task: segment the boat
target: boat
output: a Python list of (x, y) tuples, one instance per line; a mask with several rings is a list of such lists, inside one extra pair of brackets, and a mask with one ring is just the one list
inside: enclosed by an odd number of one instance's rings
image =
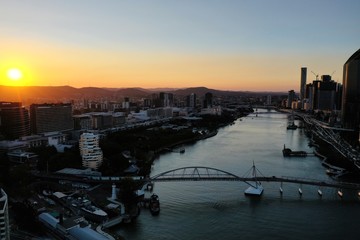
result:
[(282, 151), (283, 152), (283, 156), (286, 157), (305, 157), (307, 156), (307, 152), (303, 151), (293, 151), (289, 148), (286, 148), (284, 143), (284, 147)]
[(154, 194), (152, 194), (149, 201), (149, 205), (150, 211), (152, 215), (158, 215), (160, 211), (160, 204), (158, 195)]
[(108, 218), (108, 216), (106, 212), (99, 208), (98, 208), (93, 205), (83, 205), (85, 206), (81, 207), (81, 210), (85, 218), (92, 221), (99, 222), (103, 222), (107, 220)]
[(245, 195), (252, 196), (261, 196), (264, 190), (264, 189), (261, 184), (261, 182), (257, 180), (256, 176), (257, 170), (254, 163), (253, 162), (252, 171), (252, 177), (253, 177), (255, 181), (254, 180), (254, 185), (247, 183), (251, 186), (247, 188), (244, 192)]
[(66, 201), (64, 202), (66, 206), (79, 214), (83, 216), (88, 220), (96, 222), (100, 222), (100, 223), (105, 221), (108, 220), (108, 215), (106, 212), (99, 208), (94, 205), (90, 200), (83, 196), (76, 197), (72, 196), (66, 196), (62, 198)]
[(319, 188), (318, 190), (318, 193), (320, 197), (322, 196), (322, 192)]
[(296, 124), (295, 126), (294, 119), (294, 113), (293, 110), (291, 116), (290, 114), (290, 119), (289, 123), (287, 127), (288, 130), (296, 130), (298, 128)]
[(289, 124), (287, 127), (288, 130), (295, 130), (299, 127), (298, 126), (294, 124), (296, 123), (291, 123), (293, 124)]
[(339, 197), (342, 198), (343, 197), (343, 193), (341, 189), (339, 189), (337, 193), (338, 193)]

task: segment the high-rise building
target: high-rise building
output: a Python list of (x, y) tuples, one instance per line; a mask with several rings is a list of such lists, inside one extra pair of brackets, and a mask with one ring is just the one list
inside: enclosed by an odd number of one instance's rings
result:
[(287, 106), (287, 108), (291, 108), (292, 106), (292, 102), (295, 101), (296, 97), (295, 92), (294, 90), (290, 90), (288, 93)]
[(6, 140), (7, 139), (16, 139), (20, 137), (30, 135), (30, 123), (29, 114), (28, 110), (23, 107), (20, 102), (0, 102), (0, 134), (4, 136)]
[(204, 104), (203, 103), (204, 108), (212, 108), (213, 104), (213, 94), (209, 92), (208, 91), (205, 95)]
[(161, 107), (172, 107), (174, 102), (174, 97), (172, 93), (170, 93), (160, 92), (159, 96), (160, 96)]
[(321, 77), (321, 81), (316, 81), (317, 86), (315, 88), (317, 91), (314, 95), (316, 99), (316, 104), (313, 109), (322, 110), (326, 110), (330, 111), (335, 110), (336, 102), (336, 86), (337, 86), (336, 82), (332, 80), (330, 75), (322, 75)]
[(187, 96), (187, 107), (195, 109), (193, 108), (196, 108), (196, 104), (197, 98), (196, 100), (196, 95), (197, 94), (193, 93)]
[(72, 105), (69, 103), (65, 104), (32, 104), (30, 107), (31, 131), (33, 134), (37, 134), (49, 132), (62, 131), (66, 131), (73, 130), (74, 126), (72, 115)]
[(360, 48), (348, 59), (344, 65), (343, 70), (343, 85), (342, 108), (342, 123), (345, 128), (353, 129), (357, 132), (359, 132), (360, 116)]
[(4, 190), (0, 188), (0, 239), (3, 240), (10, 240), (10, 230), (9, 223), (8, 204), (8, 200), (7, 195)]
[(307, 69), (306, 67), (302, 67), (301, 70), (301, 75), (300, 92), (300, 98), (301, 106), (303, 109), (303, 104), (305, 97), (306, 86), (307, 76)]
[(304, 107), (306, 104), (306, 110), (319, 110), (332, 111), (337, 110), (341, 107), (339, 107), (341, 95), (341, 92), (338, 90), (341, 89), (341, 85), (332, 80), (330, 75), (322, 75), (320, 80), (314, 80), (313, 82), (306, 85), (306, 92), (305, 97), (306, 101)]
[(82, 163), (83, 167), (94, 169), (98, 169), (101, 165), (103, 160), (103, 154), (101, 149), (99, 146), (99, 135), (98, 135), (91, 133), (83, 133), (80, 137), (79, 146), (80, 150), (80, 154), (82, 157)]

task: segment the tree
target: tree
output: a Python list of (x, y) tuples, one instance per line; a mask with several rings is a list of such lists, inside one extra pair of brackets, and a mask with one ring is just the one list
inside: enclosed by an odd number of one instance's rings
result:
[(120, 194), (119, 198), (124, 205), (125, 207), (125, 211), (128, 212), (129, 212), (132, 207), (137, 205), (137, 197), (135, 193), (135, 192), (137, 189), (137, 185), (135, 181), (131, 178), (124, 178), (120, 183)]

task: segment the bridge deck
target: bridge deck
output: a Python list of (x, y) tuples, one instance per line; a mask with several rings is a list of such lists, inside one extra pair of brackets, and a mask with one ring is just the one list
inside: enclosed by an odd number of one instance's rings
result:
[(181, 181), (232, 181), (253, 182), (257, 181), (264, 182), (277, 182), (301, 184), (307, 185), (320, 186), (337, 188), (346, 189), (356, 190), (360, 190), (360, 184), (351, 183), (337, 182), (327, 182), (323, 181), (306, 179), (287, 177), (261, 177), (253, 178), (251, 177), (247, 178), (241, 177), (235, 178), (231, 177), (227, 177), (222, 177), (165, 177), (153, 179), (150, 179), (150, 181), (155, 182), (169, 182), (174, 181), (172, 182)]

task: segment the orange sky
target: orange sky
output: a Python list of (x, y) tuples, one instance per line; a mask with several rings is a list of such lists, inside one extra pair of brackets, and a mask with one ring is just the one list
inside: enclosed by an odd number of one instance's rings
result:
[[(215, 2), (207, 3), (205, 8), (199, 2), (150, 4), (144, 0), (142, 4), (110, 0), (107, 5), (79, 0), (69, 4), (39, 0), (40, 4), (14, 0), (2, 5), (0, 12), (0, 85), (12, 85), (57, 86), (68, 85), (76, 87), (110, 87), (114, 88), (133, 87), (153, 88), (162, 87), (177, 88), (201, 86), (225, 90), (272, 91), (287, 91), (291, 89), (298, 91), (300, 83), (300, 68), (304, 66), (308, 67), (308, 83), (316, 78), (312, 71), (319, 75), (335, 73), (332, 78), (341, 83), (343, 63), (358, 49), (357, 36), (347, 37), (349, 29), (356, 26), (357, 14), (349, 14), (357, 8), (347, 7), (348, 14), (340, 16), (337, 11), (345, 6), (341, 2), (325, 5), (320, 18), (315, 10), (310, 9), (303, 3), (290, 4), (284, 0), (269, 4), (266, 0), (260, 4), (267, 7), (259, 8), (258, 3), (237, 1), (224, 5)], [(19, 68), (23, 74), (23, 78), (17, 81), (10, 80), (5, 74), (9, 68)], [(347, 28), (342, 27), (346, 22)]]
[[(6, 43), (7, 48), (3, 49), (0, 57), (1, 85), (42, 85), (53, 86), (70, 85), (76, 87), (141, 87), (145, 88), (168, 87), (180, 88), (185, 87), (205, 86), (211, 88), (229, 90), (245, 90), (258, 91), (262, 90), (275, 91), (286, 91), (290, 89), (297, 89), (299, 84), (301, 63), (305, 60), (293, 61), (297, 54), (280, 54), (276, 56), (244, 53), (235, 53), (231, 54), (205, 53), (154, 52), (116, 51), (82, 48), (78, 46), (62, 46), (39, 41), (20, 41), (12, 39), (5, 40), (3, 38), (0, 42), (3, 47)], [(13, 81), (7, 78), (6, 71), (12, 67), (19, 68), (25, 76), (19, 81)], [(310, 72), (307, 77), (313, 78)]]

